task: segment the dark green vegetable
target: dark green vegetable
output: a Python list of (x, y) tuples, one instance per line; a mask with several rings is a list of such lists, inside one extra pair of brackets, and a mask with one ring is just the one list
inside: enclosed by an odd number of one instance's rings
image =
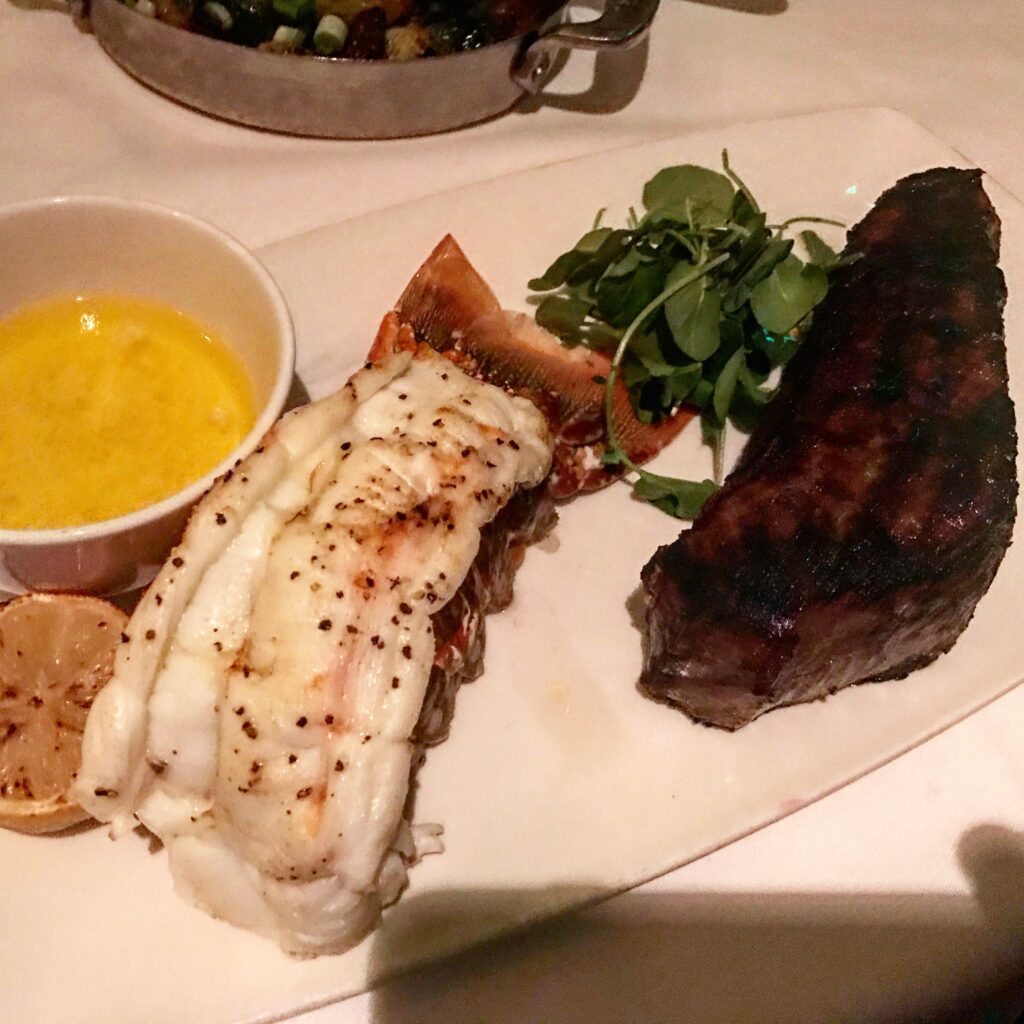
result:
[(794, 240), (784, 234), (792, 224), (808, 221), (835, 224), (818, 218), (797, 218), (774, 226), (730, 166), (723, 151), (723, 173), (690, 164), (662, 169), (643, 188), (644, 215), (638, 218), (632, 210), (626, 228), (595, 226), (528, 286), (543, 293), (535, 319), (569, 346), (581, 345), (614, 353), (606, 385), (607, 464), (620, 465), (634, 475), (633, 494), (679, 518), (692, 519), (716, 487), (711, 481), (681, 481), (651, 473), (634, 464), (620, 448), (611, 414), (613, 386), (621, 373), (638, 418), (645, 423), (662, 419), (685, 403), (701, 409), (704, 438), (716, 449), (716, 476), (719, 472), (722, 434), (728, 420), (748, 430), (774, 393), (767, 381), (772, 370), (787, 363), (797, 348), (799, 335), (828, 289), (828, 274), (844, 261), (811, 229), (799, 233), (807, 261), (794, 254)]
[(272, 6), (275, 13), (290, 23), (297, 23), (308, 20), (315, 16), (315, 5), (313, 0), (272, 0)]
[(233, 23), (228, 36), (232, 41), (252, 47), (273, 34), (275, 23), (272, 0), (228, 0), (224, 5), (230, 11)]
[(453, 17), (430, 25), (431, 48), (439, 55), (479, 48), (494, 41), (488, 28), (484, 21), (469, 14), (459, 14)]

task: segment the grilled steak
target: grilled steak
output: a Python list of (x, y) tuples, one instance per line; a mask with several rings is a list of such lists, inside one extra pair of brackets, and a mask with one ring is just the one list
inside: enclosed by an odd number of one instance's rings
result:
[(775, 707), (816, 699), (854, 683), (903, 677), (951, 648), (987, 590), (1010, 542), (1016, 492), (1014, 410), (1009, 396), (1002, 319), (1006, 285), (997, 266), (999, 223), (976, 170), (935, 169), (900, 180), (849, 234), (848, 249), (862, 258), (838, 271), (797, 356), (785, 370), (780, 392), (755, 430), (736, 468), (687, 533), (656, 553), (642, 572), (647, 599), (647, 646), (641, 686), (648, 694), (704, 722), (734, 730)]

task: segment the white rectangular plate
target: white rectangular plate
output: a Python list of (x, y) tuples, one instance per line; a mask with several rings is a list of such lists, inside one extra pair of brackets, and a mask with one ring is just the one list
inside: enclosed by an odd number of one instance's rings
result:
[[(5, 1019), (30, 1024), (138, 1020), (153, 1024), (216, 1024), (273, 1019), (365, 989), (383, 976), (481, 941), (514, 926), (636, 885), (785, 815), (905, 751), (1013, 686), (1024, 674), (1024, 652), (1015, 641), (1024, 593), (1024, 548), (1014, 545), (969, 628), (950, 654), (905, 680), (851, 688), (825, 702), (774, 712), (734, 735), (698, 726), (637, 693), (641, 640), (626, 608), (645, 560), (680, 527), (617, 486), (564, 508), (555, 539), (530, 552), (517, 580), (515, 604), (488, 624), (487, 674), (460, 693), (451, 739), (430, 754), (420, 779), (416, 818), (444, 823), (446, 852), (413, 869), (411, 886), (377, 932), (350, 954), (311, 961), (290, 961), (268, 942), (209, 919), (174, 897), (164, 858), (137, 835), (113, 844), (101, 830), (50, 840), (0, 833), (0, 999)], [(435, 241), (451, 230), (507, 307), (525, 307), (527, 281), (590, 226), (597, 208), (608, 207), (607, 223), (619, 221), (650, 175), (665, 164), (691, 162), (717, 167), (723, 146), (764, 207), (779, 219), (807, 212), (855, 222), (882, 191), (907, 172), (966, 161), (906, 117), (889, 111), (861, 110), (793, 118), (661, 141), (520, 173), (323, 229), (270, 247), (262, 255), (286, 293), (298, 325), (301, 377), (315, 397), (339, 385), (366, 351), (381, 317)], [(1003, 222), (1003, 265), (1008, 281), (1007, 335), (1012, 382), (1024, 381), (1020, 299), (1024, 294), (1024, 207), (989, 180), (985, 183)], [(710, 468), (695, 425), (659, 460), (663, 468), (704, 476)]]

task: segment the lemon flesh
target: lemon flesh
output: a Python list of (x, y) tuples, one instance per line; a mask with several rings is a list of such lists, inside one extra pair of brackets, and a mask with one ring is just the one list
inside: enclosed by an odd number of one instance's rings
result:
[(82, 733), (95, 695), (110, 678), (127, 617), (119, 608), (97, 598), (68, 595), (34, 594), (0, 606), (0, 826), (35, 833), (60, 830), (88, 818), (88, 814), (69, 800), (67, 794), (80, 766)]

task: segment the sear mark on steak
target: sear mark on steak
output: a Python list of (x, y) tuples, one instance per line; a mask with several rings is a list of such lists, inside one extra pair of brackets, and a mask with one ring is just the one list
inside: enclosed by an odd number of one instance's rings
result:
[(735, 730), (772, 708), (823, 697), (853, 683), (903, 677), (951, 648), (986, 592), (1010, 542), (1016, 492), (1014, 410), (1008, 392), (1002, 317), (1006, 286), (998, 266), (999, 221), (981, 185), (981, 171), (936, 169), (905, 178), (884, 194), (870, 213), (849, 233), (847, 249), (862, 258), (838, 271), (801, 348), (784, 373), (780, 392), (753, 433), (734, 471), (687, 532), (657, 551), (641, 573), (646, 594), (646, 651), (641, 687), (647, 694), (709, 724)]

